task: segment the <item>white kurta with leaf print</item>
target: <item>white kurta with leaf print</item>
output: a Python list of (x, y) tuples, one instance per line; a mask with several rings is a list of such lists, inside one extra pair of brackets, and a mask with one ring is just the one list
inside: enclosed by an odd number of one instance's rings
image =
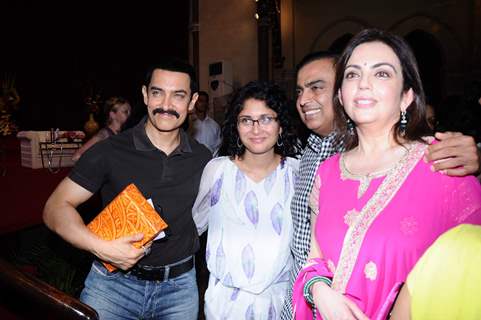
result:
[(208, 227), (208, 236), (206, 254), (207, 265), (210, 272), (209, 286), (205, 294), (205, 312), (207, 319), (278, 319), (286, 294), (292, 261), (290, 246), (293, 231), (290, 207), (298, 165), (298, 159), (286, 158), (268, 177), (259, 182), (255, 182), (248, 177), (227, 157), (220, 157), (210, 161), (204, 170), (198, 196), (193, 209), (193, 216), (200, 234)]

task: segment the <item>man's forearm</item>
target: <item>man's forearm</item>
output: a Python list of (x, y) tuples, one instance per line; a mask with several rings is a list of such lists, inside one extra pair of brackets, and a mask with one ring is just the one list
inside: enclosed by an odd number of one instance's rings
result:
[(62, 237), (63, 239), (79, 249), (86, 250), (95, 254), (97, 250), (96, 247), (98, 246), (100, 239), (95, 236), (85, 225), (80, 215), (74, 207), (67, 205), (54, 205), (46, 203), (47, 204), (44, 210), (44, 220), (47, 227)]

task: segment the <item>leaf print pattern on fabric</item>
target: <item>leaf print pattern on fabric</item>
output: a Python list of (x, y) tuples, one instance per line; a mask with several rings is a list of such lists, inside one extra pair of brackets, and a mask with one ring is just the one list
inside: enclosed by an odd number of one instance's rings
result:
[[(288, 201), (293, 195), (293, 168), (285, 161), (283, 169), (279, 166), (259, 183), (254, 181), (235, 165), (231, 165), (231, 159), (224, 157), (225, 163), (210, 181), (211, 194), (214, 200), (214, 184), (223, 176), (220, 194), (217, 204), (213, 208), (208, 207), (209, 212), (210, 226), (217, 226), (208, 230), (209, 261), (208, 265), (211, 270), (210, 288), (206, 293), (205, 302), (210, 314), (219, 319), (280, 319), (283, 301), (276, 296), (278, 292), (288, 288), (291, 275), (290, 240), (286, 235), (291, 234), (292, 228), (289, 203), (283, 201), (286, 196)], [(266, 251), (265, 243), (274, 241), (279, 248), (288, 248), (279, 253), (271, 248)], [(288, 188), (285, 192), (286, 181)], [(259, 303), (260, 298), (263, 302)]]
[(251, 246), (248, 244), (249, 245), (245, 246), (243, 250), (241, 255), (242, 265), (244, 273), (249, 280), (253, 277), (255, 270), (255, 259), (254, 252)]
[(223, 173), (216, 181), (213, 186), (210, 192), (211, 195), (210, 200), (210, 205), (212, 206), (216, 205), (220, 198), (221, 189), (223, 180)]
[(273, 187), (277, 177), (277, 169), (276, 169), (267, 177), (266, 178), (263, 183), (266, 194), (269, 194)]
[(268, 318), (266, 319), (270, 320), (274, 320), (277, 319), (275, 307), (272, 301), (273, 300), (271, 300), (268, 312)]
[(255, 226), (257, 226), (259, 218), (258, 203), (256, 195), (253, 191), (250, 191), (246, 196), (244, 202), (245, 211), (247, 216), (251, 223)]
[(292, 176), (293, 182), (294, 189), (296, 189), (297, 183), (299, 179), (297, 174), (293, 174)]
[(200, 212), (203, 212), (207, 210), (210, 204), (211, 196), (211, 190), (213, 189), (209, 189), (209, 191), (205, 194), (200, 203), (197, 210)]
[(240, 203), (244, 195), (246, 187), (246, 179), (244, 175), (241, 170), (237, 169), (235, 181), (235, 196), (237, 203)]
[(287, 172), (284, 176), (284, 201), (286, 202), (288, 200), (290, 193), (290, 187), (291, 187), (289, 175)]
[(271, 212), (270, 216), (273, 228), (278, 235), (280, 235), (282, 230), (282, 216), (283, 210), (282, 206), (278, 203), (276, 203), (272, 209)]
[(223, 236), (221, 232), (221, 239), (216, 251), (216, 272), (219, 277), (223, 275), (224, 274), (225, 262), (225, 252), (224, 252), (222, 243), (223, 241)]
[(227, 274), (224, 278), (223, 284), (226, 286), (231, 287), (233, 286), (232, 278), (230, 274), (231, 273), (227, 273)]
[(252, 304), (250, 305), (249, 305), (246, 311), (245, 315), (245, 319), (248, 320), (255, 320), (254, 309), (254, 305)]
[(239, 294), (240, 290), (239, 288), (234, 288), (232, 294), (230, 298), (231, 301), (235, 301), (237, 298)]
[(290, 271), (288, 271), (290, 270), (286, 271), (277, 279), (276, 283), (286, 282), (289, 281), (290, 277)]

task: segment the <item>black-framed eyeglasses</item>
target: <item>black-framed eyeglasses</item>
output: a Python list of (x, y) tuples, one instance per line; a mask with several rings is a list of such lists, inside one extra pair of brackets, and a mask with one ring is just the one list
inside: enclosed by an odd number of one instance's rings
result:
[(272, 124), (277, 121), (278, 118), (274, 116), (268, 115), (261, 115), (258, 119), (254, 119), (248, 116), (242, 116), (238, 118), (238, 125), (242, 126), (243, 127), (253, 127), (256, 122), (259, 126), (266, 127)]

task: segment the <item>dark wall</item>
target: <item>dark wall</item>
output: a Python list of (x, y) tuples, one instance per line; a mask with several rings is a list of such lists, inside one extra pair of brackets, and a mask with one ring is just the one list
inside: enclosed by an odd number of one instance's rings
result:
[(0, 61), (0, 77), (10, 73), (16, 76), (17, 90), (21, 97), (20, 109), (17, 116), (21, 129), (37, 130), (58, 127), (62, 129), (80, 129), (89, 116), (84, 102), (86, 95), (93, 90), (101, 93), (104, 98), (113, 95), (122, 95), (131, 100), (139, 113), (144, 110), (140, 94), (141, 82), (146, 68), (161, 56), (176, 56), (188, 59), (188, 27), (189, 11), (188, 0), (176, 1), (131, 1), (127, 4), (100, 1), (30, 2), (18, 1), (4, 1), (0, 4), (2, 36), (2, 57)]

